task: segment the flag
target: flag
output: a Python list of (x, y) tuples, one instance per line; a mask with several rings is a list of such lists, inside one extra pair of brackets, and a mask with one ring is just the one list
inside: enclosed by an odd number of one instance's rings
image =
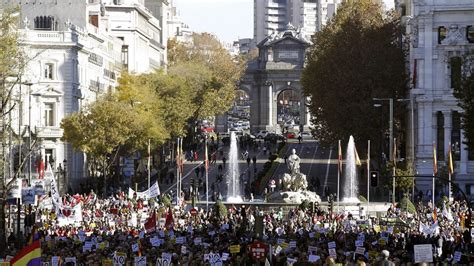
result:
[[(38, 171), (39, 175), (38, 179), (43, 179), (45, 174), (45, 164), (42, 158), (41, 157), (38, 167)], [(48, 167), (51, 168), (51, 166)]]
[(433, 216), (433, 221), (436, 222), (437, 220), (438, 215), (437, 214), (437, 209), (438, 208), (434, 207)]
[(165, 228), (171, 229), (172, 228), (173, 228), (174, 223), (173, 216), (172, 212), (171, 207), (170, 207), (168, 212), (166, 216), (165, 224)]
[(448, 170), (449, 174), (451, 174), (452, 175), (454, 171), (453, 162), (452, 154), (451, 143), (449, 143), (448, 152)]
[(433, 175), (435, 175), (436, 176), (438, 172), (437, 158), (436, 151), (436, 145), (434, 141), (433, 144)]
[(207, 144), (207, 140), (206, 138), (205, 145), (205, 164), (206, 174), (208, 171), (209, 164), (208, 161), (208, 149)]
[(393, 146), (392, 157), (394, 166), (396, 167), (397, 155), (397, 145), (396, 138), (394, 138), (393, 142)]
[(154, 210), (152, 214), (146, 221), (144, 226), (147, 233), (150, 233), (155, 231), (156, 229), (156, 214)]
[(341, 142), (339, 139), (338, 146), (338, 168), (340, 175), (342, 172), (342, 162), (343, 164), (342, 157), (342, 153)]
[(357, 166), (361, 166), (361, 163), (360, 158), (357, 151), (356, 147), (354, 146), (355, 159), (356, 163)]
[(34, 225), (29, 239), (28, 241), (28, 245), (30, 245), (37, 240), (39, 240), (41, 236), (39, 232), (37, 230), (36, 226)]
[(40, 266), (41, 264), (41, 250), (40, 241), (38, 240), (32, 243), (32, 244), (25, 247), (18, 253), (16, 255), (10, 262), (10, 266)]

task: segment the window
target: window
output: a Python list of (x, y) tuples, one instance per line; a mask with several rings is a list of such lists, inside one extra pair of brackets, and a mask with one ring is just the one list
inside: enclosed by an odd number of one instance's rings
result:
[(54, 64), (52, 63), (46, 63), (44, 66), (44, 73), (43, 77), (46, 79), (50, 79), (50, 80), (54, 79)]
[(452, 119), (451, 140), (451, 146), (453, 158), (456, 162), (460, 160), (461, 146), (461, 139), (460, 135), (461, 125), (461, 116), (459, 112), (453, 111), (452, 114)]
[(55, 30), (56, 26), (56, 24), (53, 16), (39, 16), (34, 19), (34, 28), (37, 30)]
[(471, 26), (467, 26), (466, 29), (467, 41), (468, 39), (469, 43), (474, 43), (474, 26), (470, 25)]
[(49, 127), (55, 126), (54, 116), (55, 112), (54, 113), (55, 105), (54, 103), (45, 103), (44, 106), (44, 110), (43, 115), (44, 126)]
[(442, 26), (438, 28), (438, 44), (441, 44), (444, 39), (446, 38), (446, 34), (447, 32), (445, 27)]
[(450, 60), (450, 64), (451, 82), (451, 88), (459, 88), (459, 87), (461, 83), (462, 77), (461, 71), (462, 61), (461, 57), (452, 57)]
[(98, 28), (99, 26), (98, 20), (99, 16), (96, 14), (94, 15), (89, 15), (89, 23)]
[(442, 112), (437, 112), (437, 139), (436, 143), (437, 147), (437, 158), (438, 160), (443, 161), (444, 159), (444, 116)]
[(125, 69), (128, 69), (128, 45), (123, 45), (122, 48), (121, 55), (122, 63)]

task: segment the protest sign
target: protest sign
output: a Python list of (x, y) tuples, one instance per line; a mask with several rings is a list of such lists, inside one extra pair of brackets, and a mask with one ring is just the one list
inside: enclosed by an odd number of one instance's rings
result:
[(113, 264), (114, 266), (125, 265), (126, 257), (126, 253), (120, 252), (115, 252), (113, 259)]
[(336, 248), (336, 244), (335, 241), (331, 241), (333, 242), (329, 242), (328, 245), (328, 249), (335, 249)]
[(419, 245), (414, 245), (414, 257), (415, 263), (428, 262), (433, 262), (433, 254), (432, 245), (430, 244), (421, 244)]
[(235, 253), (239, 253), (240, 251), (240, 245), (231, 245), (229, 249), (230, 249), (230, 253), (235, 254)]
[(459, 262), (461, 260), (462, 254), (461, 252), (457, 251), (454, 253), (453, 260), (455, 262)]
[(314, 255), (309, 255), (308, 260), (308, 262), (316, 262), (320, 260), (320, 256)]
[(60, 257), (58, 256), (53, 256), (51, 259), (51, 265), (54, 266), (61, 266), (60, 263)]
[(221, 260), (223, 261), (227, 261), (229, 257), (229, 254), (227, 253), (222, 253)]
[(365, 253), (365, 248), (363, 247), (357, 247), (355, 253), (355, 254), (359, 254), (364, 255)]
[(335, 248), (330, 248), (329, 251), (330, 258), (331, 257), (335, 259), (337, 258), (337, 254)]
[(308, 246), (308, 253), (311, 254), (315, 254), (317, 251), (317, 247), (315, 246)]
[(34, 189), (35, 193), (35, 195), (41, 196), (46, 194), (45, 187), (45, 180), (43, 179), (33, 179), (32, 181), (32, 185)]
[(33, 187), (25, 187), (24, 189), (23, 187), (21, 191), (22, 195), (22, 204), (30, 204), (34, 205), (35, 203), (35, 192)]
[(76, 257), (66, 257), (64, 260), (64, 264), (62, 265), (69, 266), (75, 266), (76, 264)]
[(137, 266), (147, 266), (146, 260), (146, 256), (138, 256), (134, 258), (134, 265)]

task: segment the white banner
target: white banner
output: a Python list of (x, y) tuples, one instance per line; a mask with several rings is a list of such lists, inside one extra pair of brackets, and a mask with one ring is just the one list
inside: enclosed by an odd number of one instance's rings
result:
[(133, 198), (134, 194), (136, 193), (137, 198), (145, 199), (146, 200), (149, 198), (154, 198), (160, 195), (161, 194), (160, 191), (159, 186), (157, 182), (155, 182), (150, 188), (142, 192), (135, 191), (131, 188), (129, 188), (128, 195), (129, 198)]
[(428, 262), (433, 262), (433, 254), (432, 245), (430, 244), (421, 244), (419, 245), (414, 245), (414, 257), (415, 263)]
[(74, 224), (82, 222), (82, 209), (81, 204), (79, 204), (72, 208), (69, 207), (59, 208), (57, 213), (58, 217), (57, 219), (59, 226), (74, 225)]
[(54, 175), (52, 171), (51, 167), (49, 167), (46, 172), (47, 177), (48, 176), (52, 176), (51, 183), (51, 194), (52, 202), (56, 210), (56, 212), (60, 212), (59, 211), (62, 207), (61, 196), (60, 198), (59, 192)]

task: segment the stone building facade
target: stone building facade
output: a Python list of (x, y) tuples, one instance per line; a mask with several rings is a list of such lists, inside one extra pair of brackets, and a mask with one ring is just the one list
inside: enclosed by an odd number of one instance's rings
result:
[[(435, 147), (439, 166), (444, 166), (447, 159), (447, 154), (450, 144), (455, 162), (455, 181), (467, 194), (474, 195), (474, 151), (469, 151), (464, 143), (464, 133), (462, 129), (460, 115), (464, 111), (457, 105), (457, 100), (453, 95), (453, 88), (460, 81), (461, 71), (465, 70), (461, 62), (466, 55), (474, 50), (474, 2), (469, 0), (400, 0), (395, 4), (403, 16), (403, 21), (406, 25), (410, 40), (410, 54), (409, 58), (411, 77), (411, 83), (410, 98), (414, 101), (415, 115), (413, 131), (415, 135), (416, 170), (419, 175), (433, 175), (433, 147)], [(432, 182), (429, 178), (417, 180), (417, 186), (426, 192), (432, 189)], [(436, 194), (441, 191), (446, 194), (447, 190), (437, 189)]]
[(60, 0), (37, 0), (33, 1), (12, 0), (1, 2), (0, 7), (19, 4), (21, 15), (20, 29), (21, 41), (30, 60), (19, 85), (15, 88), (13, 103), (15, 103), (11, 119), (13, 134), (20, 137), (21, 143), (13, 143), (9, 164), (12, 170), (18, 160), (18, 154), (27, 154), (29, 142), (35, 143), (30, 161), (23, 169), (23, 176), (34, 178), (38, 177), (41, 164), (50, 165), (58, 173), (60, 190), (66, 191), (70, 187), (76, 187), (88, 174), (85, 154), (73, 150), (71, 146), (61, 140), (63, 133), (60, 127), (61, 120), (69, 114), (80, 111), (86, 104), (96, 100), (101, 94), (111, 91), (117, 86), (120, 72), (125, 69), (133, 73), (149, 72), (166, 66), (166, 40), (162, 30), (162, 22), (153, 16), (145, 6), (143, 0), (78, 0), (74, 1)]

